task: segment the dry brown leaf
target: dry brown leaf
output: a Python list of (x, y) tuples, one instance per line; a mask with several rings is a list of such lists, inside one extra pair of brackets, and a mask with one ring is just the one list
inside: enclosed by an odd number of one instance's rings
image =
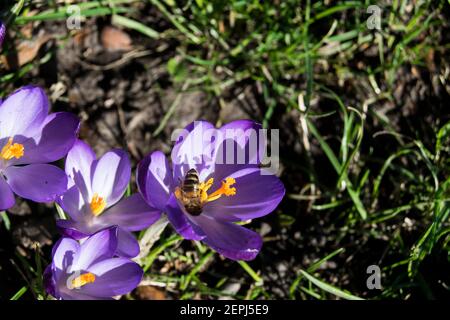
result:
[(115, 28), (111, 26), (107, 26), (102, 29), (101, 36), (101, 41), (104, 48), (108, 50), (115, 51), (128, 51), (132, 50), (132, 41), (129, 35), (123, 31), (119, 29)]
[(164, 291), (156, 287), (152, 286), (141, 286), (136, 289), (135, 293), (138, 299), (141, 300), (166, 300), (166, 296)]
[(42, 34), (35, 39), (20, 42), (20, 44), (16, 48), (16, 52), (12, 53), (7, 56), (3, 55), (0, 57), (2, 62), (8, 70), (20, 68), (22, 66), (32, 61), (37, 55), (41, 47), (52, 38), (50, 35)]

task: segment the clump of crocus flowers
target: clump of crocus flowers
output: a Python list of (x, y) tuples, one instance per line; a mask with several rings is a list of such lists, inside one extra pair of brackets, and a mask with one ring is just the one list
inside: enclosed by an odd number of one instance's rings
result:
[[(138, 286), (144, 273), (139, 265), (130, 259), (138, 255), (140, 250), (138, 242), (132, 232), (146, 229), (165, 214), (176, 231), (186, 239), (202, 241), (219, 253), (232, 260), (250, 260), (255, 258), (261, 249), (262, 239), (259, 234), (244, 227), (242, 223), (272, 213), (283, 198), (285, 190), (280, 180), (261, 165), (266, 142), (264, 136), (257, 135), (262, 126), (250, 120), (240, 120), (229, 123), (217, 129), (209, 122), (197, 121), (187, 126), (177, 138), (169, 162), (162, 152), (156, 151), (146, 156), (138, 165), (136, 176), (139, 193), (124, 196), (131, 180), (131, 164), (125, 150), (113, 149), (98, 158), (89, 145), (77, 139), (79, 120), (72, 114), (63, 112), (48, 114), (49, 102), (43, 90), (37, 87), (29, 86), (18, 90), (0, 104), (0, 211), (14, 206), (14, 193), (24, 198), (38, 202), (57, 201), (69, 219), (57, 220), (57, 226), (63, 236), (52, 248), (52, 262), (43, 273), (46, 291), (56, 299), (110, 299), (128, 293)], [(65, 172), (51, 163), (65, 156)]]

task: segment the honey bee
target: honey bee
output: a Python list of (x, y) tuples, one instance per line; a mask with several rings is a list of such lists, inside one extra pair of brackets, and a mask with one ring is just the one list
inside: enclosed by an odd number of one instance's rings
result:
[(183, 205), (187, 212), (193, 216), (197, 216), (201, 214), (203, 210), (203, 203), (201, 199), (201, 195), (200, 182), (199, 178), (198, 173), (195, 169), (190, 169), (187, 173), (179, 188), (177, 188), (177, 197)]

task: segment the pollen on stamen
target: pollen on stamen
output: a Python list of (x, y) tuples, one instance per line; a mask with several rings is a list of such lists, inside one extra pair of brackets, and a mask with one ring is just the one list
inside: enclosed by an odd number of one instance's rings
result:
[(213, 201), (219, 199), (222, 195), (229, 196), (234, 196), (236, 193), (236, 188), (231, 186), (235, 184), (236, 180), (235, 179), (231, 177), (227, 177), (222, 183), (221, 187), (214, 192), (209, 195), (208, 196), (206, 201), (208, 202)]
[(234, 178), (228, 177), (225, 182), (222, 182), (222, 185), (221, 189), (223, 189), (223, 194), (225, 194), (227, 196), (235, 195), (236, 193), (236, 187), (230, 187), (236, 183), (236, 182)]
[(96, 193), (95, 193), (92, 198), (90, 205), (91, 210), (94, 216), (97, 216), (101, 214), (104, 210), (106, 206), (106, 201)]
[(4, 159), (5, 160), (10, 160), (13, 158), (19, 159), (20, 158), (24, 155), (24, 147), (22, 144), (16, 143), (13, 144), (13, 139), (11, 136), (6, 144), (2, 149), (0, 153), (0, 157)]
[(77, 277), (71, 281), (71, 284), (73, 288), (79, 288), (87, 284), (92, 283), (94, 282), (96, 278), (94, 274), (90, 273), (86, 273)]

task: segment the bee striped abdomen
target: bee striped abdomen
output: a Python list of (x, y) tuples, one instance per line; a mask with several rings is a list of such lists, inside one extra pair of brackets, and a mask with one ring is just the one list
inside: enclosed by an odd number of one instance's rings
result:
[(196, 216), (201, 214), (203, 210), (203, 205), (201, 201), (201, 197), (200, 182), (197, 171), (194, 169), (190, 169), (186, 174), (181, 186), (181, 200), (187, 212), (192, 215)]
[(184, 192), (194, 192), (198, 191), (199, 183), (199, 179), (197, 171), (194, 169), (190, 169), (187, 173), (183, 182), (183, 186), (182, 188)]

